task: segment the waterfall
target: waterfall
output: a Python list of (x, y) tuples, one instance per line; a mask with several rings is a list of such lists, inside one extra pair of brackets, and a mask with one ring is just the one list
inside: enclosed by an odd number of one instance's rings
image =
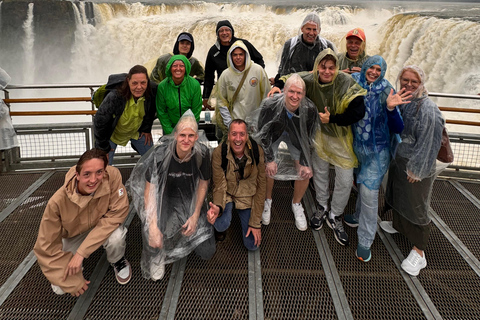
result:
[[(480, 35), (480, 26), (477, 22), (464, 21), (457, 19), (440, 19), (432, 17), (424, 17), (417, 15), (406, 15), (400, 14), (390, 19), (385, 26), (380, 53), (390, 65), (386, 76), (393, 80), (404, 65), (415, 64), (425, 70), (427, 78), (427, 86), (432, 91), (452, 92), (470, 94), (476, 94), (480, 92), (480, 86), (473, 86), (473, 79), (480, 78), (480, 46), (478, 42)], [(468, 79), (471, 86), (464, 86)]]
[(34, 61), (35, 63), (34, 48), (34, 41), (33, 18), (33, 12), (34, 4), (29, 2), (28, 7), (27, 17), (23, 25), (23, 27), (25, 34), (25, 38), (23, 39), (22, 46), (24, 50), (25, 63), (24, 72), (23, 78), (25, 83), (30, 84), (34, 82), (34, 78), (35, 72), (34, 73), (35, 66)]
[[(74, 12), (62, 11), (65, 23), (70, 23), (72, 30), (52, 31), (47, 38), (39, 40), (43, 32), (37, 26), (42, 20), (42, 15), (37, 15), (33, 24), (33, 4), (28, 4), (28, 13), (23, 25), (26, 37), (22, 40), (24, 61), (15, 62), (21, 66), (27, 66), (21, 76), (12, 74), (12, 78), (32, 82), (33, 67), (46, 72), (38, 72), (35, 82), (48, 82), (49, 78), (41, 79), (42, 73), (48, 73), (53, 66), (58, 68), (59, 57), (70, 71), (61, 76), (56, 72), (61, 81), (78, 83), (105, 82), (109, 74), (125, 72), (134, 64), (144, 64), (165, 53), (171, 52), (177, 35), (183, 31), (192, 33), (195, 40), (195, 57), (204, 63), (208, 50), (216, 40), (215, 29), (218, 21), (228, 19), (234, 27), (236, 36), (250, 41), (263, 54), (268, 75), (272, 77), (276, 74), (283, 45), (287, 39), (298, 34), (301, 22), (310, 11), (318, 12), (322, 23), (320, 35), (334, 43), (340, 52), (344, 50), (342, 40), (347, 31), (355, 27), (365, 28), (367, 40), (367, 51), (369, 55), (380, 54), (386, 59), (388, 67), (386, 78), (394, 84), (398, 71), (406, 64), (417, 64), (425, 70), (429, 90), (434, 91), (475, 94), (480, 92), (480, 45), (477, 40), (480, 35), (480, 23), (469, 16), (477, 16), (480, 8), (465, 5), (450, 12), (464, 14), (466, 18), (449, 18), (450, 13), (441, 8), (426, 12), (421, 11), (407, 12), (405, 7), (383, 4), (373, 4), (362, 7), (355, 5), (324, 5), (283, 6), (279, 5), (195, 2), (153, 5), (121, 2), (95, 3), (69, 2), (62, 10), (70, 10)], [(35, 56), (35, 63), (32, 49), (34, 40), (33, 25), (36, 26), (37, 37), (34, 51), (56, 52), (40, 60)], [(65, 2), (50, 1), (48, 5), (51, 10)], [(67, 37), (67, 31), (73, 37), (70, 43)], [(67, 27), (59, 22), (57, 28)], [(6, 49), (0, 48), (1, 56)], [(3, 2), (2, 10), (7, 7)]]
[(74, 12), (76, 28), (74, 44), (71, 50), (73, 63), (70, 66), (71, 72), (69, 73), (70, 77), (65, 82), (80, 82), (84, 83), (94, 80), (93, 71), (95, 69), (94, 48), (90, 44), (91, 39), (95, 36), (95, 27), (89, 23), (86, 13), (84, 2), (79, 2), (72, 6)]

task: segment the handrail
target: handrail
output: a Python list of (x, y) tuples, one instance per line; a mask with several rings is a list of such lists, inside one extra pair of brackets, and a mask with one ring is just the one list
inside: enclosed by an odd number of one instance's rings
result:
[(95, 110), (73, 110), (71, 111), (11, 111), (10, 114), (12, 116), (31, 116), (62, 115), (95, 115), (97, 111)]
[(474, 113), (480, 113), (480, 109), (471, 109), (465, 108), (447, 107), (439, 106), (439, 109), (442, 111), (450, 111), (457, 112)]
[(7, 85), (7, 87), (3, 90), (16, 89), (49, 89), (68, 88), (90, 88), (99, 87), (103, 85), (104, 84), (53, 84), (49, 85), (47, 84), (45, 85)]
[[(103, 84), (54, 84), (50, 85), (9, 85), (3, 90), (6, 94), (6, 99), (3, 100), (8, 106), (12, 103), (37, 103), (60, 102), (92, 102), (92, 110), (80, 110), (58, 111), (11, 111), (10, 116), (41, 116), (64, 115), (95, 115), (96, 111), (94, 108), (91, 97), (72, 97), (66, 98), (62, 97), (58, 98), (32, 98), (10, 99), (8, 93), (8, 89), (47, 89), (70, 88), (88, 88), (93, 94), (93, 87), (99, 87)], [(430, 92), (429, 97), (436, 97), (466, 99), (480, 100), (480, 95), (468, 95)], [(440, 111), (471, 113), (480, 114), (480, 109), (473, 109), (457, 107), (445, 107), (439, 106)], [(480, 122), (461, 120), (447, 119), (445, 123), (459, 125), (480, 126)], [(203, 106), (201, 110), (206, 110)]]
[(448, 98), (467, 99), (471, 99), (478, 100), (480, 99), (480, 95), (473, 95), (459, 94), (443, 93), (429, 92), (428, 95), (430, 97), (439, 97)]
[(4, 102), (8, 104), (11, 103), (29, 103), (50, 102), (91, 102), (92, 98), (90, 97), (73, 97), (69, 98), (34, 98), (12, 99), (4, 99)]
[(480, 126), (480, 122), (469, 121), (459, 120), (448, 120), (447, 118), (446, 123), (449, 124), (465, 125), (474, 126)]

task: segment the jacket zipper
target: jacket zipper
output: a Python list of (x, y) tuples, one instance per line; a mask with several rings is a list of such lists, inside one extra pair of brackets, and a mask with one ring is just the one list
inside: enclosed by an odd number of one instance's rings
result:
[(182, 115), (181, 100), (180, 87), (178, 87), (178, 93), (179, 109), (179, 117), (183, 116)]

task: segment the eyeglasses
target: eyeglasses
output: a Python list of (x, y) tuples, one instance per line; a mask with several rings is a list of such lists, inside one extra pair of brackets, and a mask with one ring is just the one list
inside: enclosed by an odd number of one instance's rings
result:
[(419, 81), (412, 79), (405, 78), (401, 78), (400, 81), (405, 84), (409, 84), (414, 86), (418, 86), (420, 83)]

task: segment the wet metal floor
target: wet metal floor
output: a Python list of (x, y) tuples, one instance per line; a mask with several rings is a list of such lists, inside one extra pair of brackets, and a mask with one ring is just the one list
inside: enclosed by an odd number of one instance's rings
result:
[[(204, 261), (193, 254), (166, 267), (165, 278), (156, 282), (142, 278), (140, 268), (141, 244), (141, 223), (133, 211), (127, 219), (128, 231), (126, 257), (132, 265), (133, 279), (126, 285), (121, 287), (116, 281), (102, 249), (97, 250), (84, 264), (84, 276), (92, 282), (86, 293), (79, 298), (55, 295), (40, 269), (32, 252), (43, 211), (49, 199), (63, 183), (65, 171), (51, 171), (33, 174), (0, 174), (0, 319), (266, 319), (480, 319), (480, 183), (451, 180), (439, 180), (435, 181), (430, 212), (433, 226), (429, 246), (426, 251), (428, 266), (415, 278), (401, 271), (400, 262), (408, 255), (411, 245), (401, 234), (390, 235), (379, 231), (372, 247), (372, 261), (364, 263), (356, 259), (355, 254), (357, 240), (356, 229), (345, 227), (352, 244), (345, 248), (335, 241), (332, 231), (325, 225), (321, 230), (300, 232), (296, 229), (290, 203), (293, 191), (288, 182), (275, 182), (271, 224), (262, 228), (262, 245), (258, 252), (247, 252), (242, 243), (239, 220), (235, 215), (225, 241), (217, 243), (217, 252), (210, 261)], [(304, 205), (307, 215), (311, 216), (314, 205), (312, 194), (308, 192), (304, 198)], [(353, 191), (345, 213), (353, 213), (356, 195)], [(131, 173), (131, 168), (121, 168), (124, 181)], [(380, 219), (391, 220), (391, 212), (380, 213)]]

